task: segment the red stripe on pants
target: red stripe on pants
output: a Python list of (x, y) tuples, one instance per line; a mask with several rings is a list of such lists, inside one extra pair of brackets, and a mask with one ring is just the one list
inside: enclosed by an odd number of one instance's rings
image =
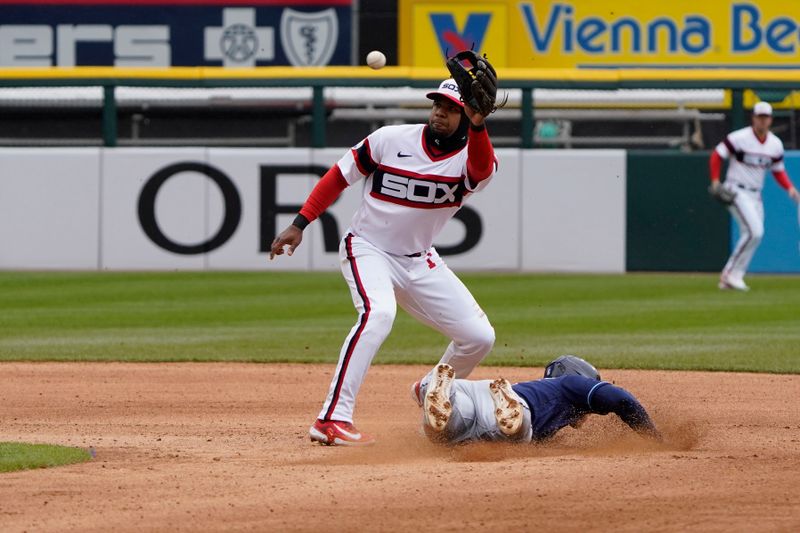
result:
[(362, 282), (360, 278), (355, 258), (352, 251), (352, 234), (348, 234), (345, 240), (347, 255), (358, 293), (362, 300), (364, 307), (364, 311), (361, 316), (359, 325), (354, 334), (351, 338), (343, 359), (330, 405), (325, 415), (324, 420), (326, 421), (330, 420), (338, 401), (346, 372), (354, 350), (365, 327), (369, 317), (371, 306)]

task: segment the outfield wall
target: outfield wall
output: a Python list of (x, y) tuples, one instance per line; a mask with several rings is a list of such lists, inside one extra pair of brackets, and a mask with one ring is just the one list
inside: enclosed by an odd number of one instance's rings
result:
[(709, 153), (677, 154), (660, 151), (633, 151), (628, 156), (627, 192), (630, 200), (627, 204), (628, 229), (626, 243), (627, 271), (708, 271), (721, 270), (729, 253), (730, 217), (726, 210), (711, 200), (707, 194)]
[[(0, 149), (0, 269), (133, 270), (338, 270), (338, 245), (363, 192), (359, 185), (348, 188), (326, 214), (306, 230), (304, 242), (295, 255), (268, 262), (268, 248), (277, 231), (288, 225), (317, 180), (344, 152), (343, 148), (313, 149), (109, 148)], [(706, 155), (626, 153), (622, 150), (535, 150), (499, 149), (500, 170), (487, 190), (471, 197), (434, 243), (450, 265), (457, 270), (620, 272), (627, 270), (718, 270), (724, 262), (731, 241), (727, 213), (706, 197)], [(769, 221), (761, 253), (783, 260), (782, 272), (800, 272), (799, 236), (796, 222), (784, 232), (770, 231)], [(800, 158), (791, 154), (787, 159), (790, 171)], [(767, 202), (791, 204), (777, 194)], [(785, 251), (787, 234), (794, 244)], [(768, 261), (761, 271), (769, 271), (773, 262)], [(771, 234), (782, 239), (771, 244)]]

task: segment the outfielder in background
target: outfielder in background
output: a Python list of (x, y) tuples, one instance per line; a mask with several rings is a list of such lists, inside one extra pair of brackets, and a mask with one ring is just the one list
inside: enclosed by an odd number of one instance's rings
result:
[[(718, 288), (745, 291), (750, 290), (744, 281), (744, 276), (764, 234), (764, 208), (761, 194), (767, 169), (771, 171), (778, 184), (787, 191), (791, 199), (800, 203), (800, 195), (786, 173), (784, 163), (784, 148), (781, 140), (770, 131), (772, 120), (772, 106), (766, 102), (757, 102), (753, 108), (752, 125), (732, 132), (712, 152), (710, 160), (711, 195), (726, 206), (738, 224), (740, 236), (721, 274)], [(724, 184), (719, 182), (723, 158), (730, 160)]]
[(473, 64), (447, 64), (451, 72), (467, 73), (477, 85), (460, 86), (453, 78), (444, 81), (426, 97), (434, 101), (427, 124), (386, 126), (375, 131), (345, 154), (317, 183), (292, 224), (277, 236), (272, 243), (270, 258), (283, 254), (286, 245), (290, 256), (301, 242), (304, 228), (330, 206), (346, 187), (365, 179), (362, 201), (340, 245), (341, 267), (359, 317), (344, 341), (326, 399), (316, 420), (309, 430), (311, 440), (330, 445), (361, 445), (374, 443), (374, 438), (357, 430), (353, 423), (356, 397), (373, 358), (392, 328), (398, 304), (418, 320), (452, 339), (440, 360), (451, 365), (458, 377), (466, 377), (492, 349), (495, 339), (494, 328), (467, 288), (446, 265), (433, 246), (433, 239), (469, 196), (487, 186), (498, 166), (484, 122), (487, 115), (494, 110), (497, 77), (488, 62), (473, 53)]
[(437, 364), (424, 398), (423, 420), (426, 434), (432, 441), (452, 444), (475, 441), (544, 442), (568, 425), (578, 428), (587, 415), (614, 413), (630, 427), (645, 438), (661, 441), (661, 436), (644, 407), (626, 390), (601, 380), (596, 368), (586, 361), (574, 355), (564, 355), (549, 363), (545, 370), (544, 378), (512, 384), (504, 379), (474, 381), (454, 378), (453, 368), (446, 364)]

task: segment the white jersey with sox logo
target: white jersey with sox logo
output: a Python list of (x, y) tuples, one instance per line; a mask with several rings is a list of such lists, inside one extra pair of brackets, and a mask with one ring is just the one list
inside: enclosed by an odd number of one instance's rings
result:
[(764, 185), (765, 175), (768, 170), (775, 171), (784, 170), (784, 149), (782, 141), (771, 132), (768, 132), (766, 138), (762, 141), (758, 139), (752, 127), (748, 126), (730, 133), (716, 148), (717, 153), (725, 159), (730, 158), (726, 179), (733, 185), (761, 191)]
[(344, 155), (336, 164), (349, 185), (366, 178), (361, 205), (352, 218), (351, 227), (353, 233), (385, 251), (397, 255), (413, 254), (429, 249), (433, 240), (470, 194), (484, 188), (493, 176), (480, 181), (474, 188), (470, 183), (467, 167), (467, 146), (454, 153), (437, 156), (429, 152), (425, 144), (423, 124), (388, 126), (378, 129)]

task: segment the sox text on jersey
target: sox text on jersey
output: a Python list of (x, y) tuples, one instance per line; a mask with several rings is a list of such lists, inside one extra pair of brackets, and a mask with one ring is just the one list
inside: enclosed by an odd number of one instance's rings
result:
[(470, 194), (484, 188), (492, 178), (484, 179), (473, 187), (467, 174), (467, 148), (439, 156), (434, 155), (426, 147), (424, 135), (425, 125), (388, 126), (378, 129), (344, 155), (337, 164), (347, 183), (351, 185), (362, 179), (366, 179), (361, 205), (352, 218), (351, 227), (353, 232), (384, 251), (397, 255), (415, 254), (432, 247), (433, 240)]

